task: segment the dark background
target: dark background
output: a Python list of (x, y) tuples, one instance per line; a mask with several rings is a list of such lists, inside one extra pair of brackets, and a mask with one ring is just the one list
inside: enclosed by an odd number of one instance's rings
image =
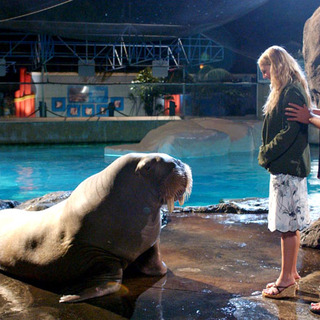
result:
[(111, 1), (101, 0), (45, 1), (27, 0), (6, 0), (1, 2), (0, 17), (0, 28), (1, 34), (10, 37), (12, 31), (22, 33), (43, 33), (62, 36), (68, 39), (78, 39), (102, 42), (115, 41), (123, 37), (127, 40), (130, 36), (141, 37), (155, 41), (167, 41), (175, 37), (182, 37), (200, 33), (220, 43), (225, 49), (225, 59), (216, 67), (223, 67), (233, 73), (256, 73), (256, 61), (259, 55), (270, 45), (282, 45), (297, 58), (301, 57), (304, 24), (311, 16), (320, 4), (318, 0), (185, 0), (181, 1), (163, 0), (141, 0), (137, 1), (129, 0)]

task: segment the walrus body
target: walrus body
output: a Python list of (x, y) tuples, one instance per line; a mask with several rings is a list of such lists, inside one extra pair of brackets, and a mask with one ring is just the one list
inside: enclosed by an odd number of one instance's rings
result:
[(192, 178), (190, 168), (178, 160), (164, 154), (148, 154), (132, 153), (119, 158), (101, 172), (86, 179), (76, 188), (68, 199), (43, 211), (27, 211), (15, 209), (0, 210), (0, 269), (17, 276), (37, 281), (59, 283), (79, 279), (81, 283), (87, 283), (84, 289), (66, 296), (61, 297), (60, 302), (79, 301), (115, 292), (119, 289), (122, 279), (122, 272), (130, 264), (134, 262), (141, 272), (151, 275), (160, 275), (166, 273), (166, 267), (161, 258), (159, 247), (160, 223), (160, 207), (166, 203), (170, 212), (173, 208), (174, 201), (178, 200), (182, 205), (185, 195), (191, 194)]

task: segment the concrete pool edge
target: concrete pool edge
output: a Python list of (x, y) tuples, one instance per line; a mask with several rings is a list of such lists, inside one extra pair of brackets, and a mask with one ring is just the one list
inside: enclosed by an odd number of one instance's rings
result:
[(0, 144), (6, 145), (15, 144), (44, 144), (89, 143), (102, 143), (139, 142), (149, 131), (165, 124), (171, 121), (181, 121), (181, 118), (177, 116), (160, 116), (158, 117), (122, 117), (104, 118), (100, 117), (84, 118), (0, 118)]
[[(140, 142), (148, 132), (172, 121), (181, 121), (185, 120), (178, 116), (157, 116), (151, 117), (144, 116), (140, 117), (99, 117), (57, 118), (52, 117), (44, 118), (8, 118), (0, 117), (0, 145), (21, 144), (53, 144), (82, 143), (123, 143)], [(309, 139), (311, 144), (319, 144), (319, 130), (313, 126), (309, 126)], [(232, 119), (235, 123), (253, 119), (246, 117), (242, 118), (227, 117), (226, 119)]]

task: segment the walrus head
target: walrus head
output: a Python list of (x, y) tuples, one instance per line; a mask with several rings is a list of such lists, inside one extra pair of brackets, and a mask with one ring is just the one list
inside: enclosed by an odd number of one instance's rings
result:
[(180, 205), (183, 205), (186, 199), (190, 196), (192, 188), (192, 174), (189, 166), (178, 159), (176, 159), (166, 154), (159, 153), (157, 154), (146, 154), (139, 162), (136, 168), (136, 173), (145, 176), (151, 176), (156, 180), (155, 183), (158, 183), (158, 187), (161, 204), (167, 204), (168, 211), (172, 212), (174, 208), (174, 202), (178, 200)]

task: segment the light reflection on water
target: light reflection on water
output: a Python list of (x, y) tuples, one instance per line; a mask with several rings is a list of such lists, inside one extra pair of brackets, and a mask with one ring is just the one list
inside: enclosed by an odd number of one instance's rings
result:
[[(64, 191), (73, 190), (81, 181), (103, 169), (115, 159), (114, 157), (104, 157), (104, 145), (57, 145), (35, 146), (0, 146), (0, 199), (8, 199), (22, 201), (40, 196), (53, 191)], [(235, 199), (251, 197), (268, 197), (269, 181), (269, 174), (257, 164), (257, 152), (250, 153), (235, 153), (224, 156), (205, 158), (186, 158), (182, 160), (191, 166), (193, 173), (194, 185), (191, 197), (186, 204), (190, 206), (204, 206), (218, 203), (222, 199)], [(312, 171), (308, 179), (308, 185), (311, 205), (317, 204), (316, 199), (320, 192), (320, 181), (316, 178), (318, 162), (318, 155), (317, 148), (312, 148)]]

